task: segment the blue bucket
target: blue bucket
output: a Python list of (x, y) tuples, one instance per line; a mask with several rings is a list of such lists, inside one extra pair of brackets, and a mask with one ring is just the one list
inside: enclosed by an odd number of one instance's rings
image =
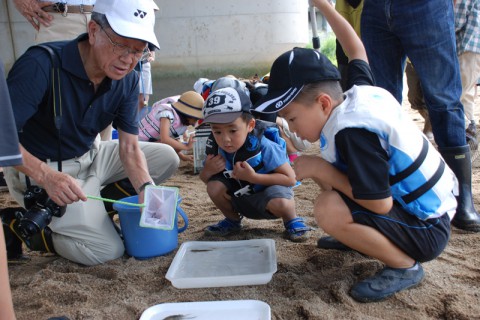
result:
[[(140, 222), (141, 212), (139, 207), (130, 206), (125, 204), (114, 203), (113, 207), (118, 213), (126, 251), (129, 255), (141, 260), (164, 255), (176, 249), (178, 245), (178, 233), (185, 231), (188, 226), (188, 219), (185, 213), (179, 206), (181, 200), (179, 197), (177, 205), (177, 215), (175, 215), (174, 226), (172, 230), (164, 230), (141, 227), (139, 224)], [(120, 200), (129, 203), (138, 203), (138, 196), (134, 195)], [(178, 229), (178, 213), (182, 216), (185, 224), (182, 228)]]

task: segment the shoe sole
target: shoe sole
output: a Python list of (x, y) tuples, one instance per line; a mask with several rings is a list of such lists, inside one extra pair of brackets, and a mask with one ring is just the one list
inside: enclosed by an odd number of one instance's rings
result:
[(232, 236), (230, 235), (235, 235), (241, 232), (243, 230), (232, 231), (228, 233), (224, 234), (217, 233), (212, 231), (204, 230), (204, 234), (207, 236), (223, 237)]
[(351, 291), (350, 293), (351, 297), (357, 301), (362, 303), (377, 302), (382, 301), (396, 294), (405, 290), (413, 288), (417, 286), (422, 282), (423, 278), (422, 276), (422, 279), (418, 282), (404, 288), (399, 291), (394, 292), (377, 298), (376, 298), (356, 297)]
[(298, 243), (304, 242), (308, 240), (310, 236), (307, 232), (299, 236), (295, 236), (286, 232), (285, 233), (285, 238), (293, 242)]
[(461, 230), (471, 232), (476, 232), (476, 233), (480, 232), (480, 225), (478, 224), (463, 224), (453, 221), (452, 220), (452, 225)]

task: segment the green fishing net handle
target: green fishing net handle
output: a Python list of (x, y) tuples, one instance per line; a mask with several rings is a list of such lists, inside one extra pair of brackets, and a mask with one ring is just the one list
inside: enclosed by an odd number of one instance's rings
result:
[(130, 206), (141, 207), (145, 207), (145, 204), (142, 204), (127, 202), (119, 200), (115, 200), (106, 198), (100, 197), (95, 196), (87, 195), (87, 198), (97, 200), (114, 203), (122, 204)]

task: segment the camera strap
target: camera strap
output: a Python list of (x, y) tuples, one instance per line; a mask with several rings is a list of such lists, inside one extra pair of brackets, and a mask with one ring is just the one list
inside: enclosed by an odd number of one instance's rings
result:
[(54, 119), (54, 123), (57, 130), (58, 144), (58, 156), (57, 161), (58, 171), (61, 173), (62, 169), (61, 134), (62, 118), (62, 109), (61, 90), (60, 71), (59, 60), (57, 56), (51, 47), (45, 44), (40, 44), (35, 46), (46, 50), (49, 54), (52, 66), (51, 71), (51, 89), (48, 100), (48, 104), (53, 106)]

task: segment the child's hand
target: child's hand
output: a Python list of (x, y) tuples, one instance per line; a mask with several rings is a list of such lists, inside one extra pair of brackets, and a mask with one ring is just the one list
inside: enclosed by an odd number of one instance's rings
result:
[(178, 152), (178, 155), (181, 160), (185, 161), (192, 162), (194, 161), (193, 156), (194, 155), (190, 155), (184, 154), (182, 152)]
[(233, 178), (250, 182), (252, 182), (254, 175), (256, 174), (253, 168), (246, 161), (240, 162), (240, 161), (235, 163), (233, 170), (232, 175)]
[(210, 175), (212, 175), (216, 174), (225, 170), (226, 162), (224, 158), (220, 155), (213, 155), (211, 154), (206, 157), (204, 166), (203, 170), (210, 173)]
[(319, 167), (319, 162), (324, 160), (317, 156), (302, 155), (295, 159), (293, 166), (297, 180), (300, 181), (307, 178), (311, 178), (315, 176), (315, 172)]
[(193, 149), (195, 141), (195, 134), (193, 133), (192, 132), (188, 138), (188, 140), (187, 144), (188, 150), (189, 150)]

